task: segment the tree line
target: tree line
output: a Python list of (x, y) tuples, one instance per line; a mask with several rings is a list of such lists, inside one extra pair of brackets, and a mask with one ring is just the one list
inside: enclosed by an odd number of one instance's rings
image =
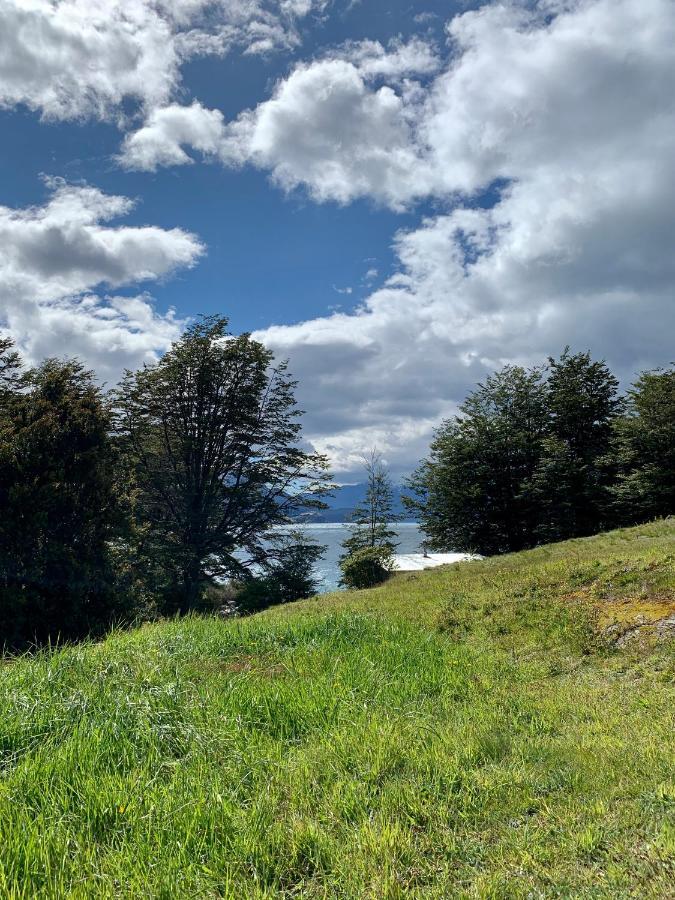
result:
[(314, 592), (312, 565), (322, 550), (277, 528), (304, 510), (319, 506), (330, 487), (327, 459), (303, 448), (293, 382), (284, 363), (275, 363), (272, 353), (248, 335), (231, 336), (224, 318), (210, 317), (193, 324), (157, 363), (126, 374), (119, 387), (105, 393), (79, 361), (49, 359), (36, 367), (26, 367), (8, 337), (0, 340), (0, 645), (15, 648), (54, 639), (76, 639), (138, 616), (167, 615), (203, 608), (224, 580), (239, 584), (238, 603), (254, 608)]
[[(314, 564), (324, 548), (281, 526), (320, 506), (332, 486), (326, 458), (303, 447), (295, 384), (286, 367), (249, 335), (232, 336), (223, 317), (206, 317), (191, 326), (158, 362), (127, 374), (116, 388), (105, 392), (80, 361), (49, 359), (36, 367), (26, 367), (9, 338), (0, 338), (0, 646), (13, 648), (101, 633), (113, 623), (227, 605), (229, 610), (252, 611), (315, 593)], [(624, 396), (605, 362), (567, 350), (541, 367), (508, 366), (484, 380), (436, 433), (427, 456), (407, 481), (409, 509), (418, 517), (429, 549), (503, 553), (675, 513), (675, 368), (642, 373)], [(382, 458), (375, 450), (365, 459), (366, 491), (344, 543), (341, 564), (343, 585), (359, 588), (384, 580), (391, 573), (395, 541), (392, 483)]]
[(549, 358), (547, 365), (531, 367), (508, 366), (490, 376), (466, 397), (457, 414), (439, 426), (427, 456), (408, 480), (408, 507), (417, 514), (431, 549), (476, 551), (485, 555), (523, 550), (542, 543), (589, 535), (614, 527), (634, 524), (675, 513), (675, 367), (642, 373), (624, 396), (619, 391), (619, 382), (603, 361), (593, 360), (589, 353), (571, 353), (568, 347), (558, 359)]

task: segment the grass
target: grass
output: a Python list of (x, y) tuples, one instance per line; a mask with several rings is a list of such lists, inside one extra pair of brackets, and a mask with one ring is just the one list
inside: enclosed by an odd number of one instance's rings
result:
[(674, 898), (675, 804), (673, 653), (661, 622), (675, 611), (675, 523), (670, 521), (504, 557), (394, 578), (379, 589), (325, 596), (235, 622), (193, 618), (112, 634), (106, 641), (4, 662), (0, 669), (0, 897), (448, 898)]

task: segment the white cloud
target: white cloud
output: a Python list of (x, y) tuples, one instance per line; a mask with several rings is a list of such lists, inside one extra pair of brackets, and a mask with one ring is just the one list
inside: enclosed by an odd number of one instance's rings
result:
[[(547, 6), (548, 18), (522, 5), (495, 4), (454, 19), (449, 30), (455, 42), (452, 63), (435, 80), (406, 124), (411, 143), (377, 142), (387, 174), (351, 173), (353, 151), (367, 140), (347, 124), (327, 145), (324, 164), (344, 177), (346, 186), (321, 174), (321, 139), (312, 137), (313, 165), (297, 166), (297, 142), (288, 147), (278, 122), (273, 142), (275, 172), (291, 164), (315, 197), (343, 200), (362, 193), (398, 205), (424, 193), (447, 202), (449, 208), (395, 238), (400, 270), (354, 314), (338, 313), (292, 326), (274, 326), (257, 334), (287, 357), (300, 381), (301, 405), (310, 411), (306, 425), (314, 444), (330, 451), (338, 469), (351, 470), (359, 453), (378, 442), (396, 467), (406, 469), (423, 450), (433, 424), (456, 409), (469, 387), (504, 362), (534, 362), (571, 344), (604, 356), (623, 378), (642, 368), (670, 361), (675, 321), (672, 286), (675, 281), (675, 115), (670, 88), (675, 82), (675, 6), (668, 0), (572, 0)], [(398, 173), (398, 154), (417, 154), (423, 165), (412, 173)], [(378, 94), (366, 87), (352, 98), (357, 113)], [(488, 187), (487, 208), (472, 205), (472, 198)], [(332, 76), (314, 66), (314, 74), (332, 86)], [(288, 124), (291, 104), (286, 102), (282, 119)], [(283, 85), (270, 103), (285, 97)], [(350, 123), (351, 111), (338, 120)]]
[(273, 179), (287, 191), (304, 184), (315, 199), (345, 202), (369, 194), (397, 209), (412, 196), (428, 193), (430, 184), (421, 184), (425, 167), (420, 161), (413, 130), (423, 92), (414, 77), (427, 78), (439, 69), (439, 59), (431, 46), (415, 38), (407, 42), (393, 41), (387, 48), (375, 41), (350, 42), (316, 61), (300, 64), (277, 86), (271, 99), (246, 112), (223, 128), (221, 113), (194, 104), (190, 107), (173, 106), (154, 112), (140, 130), (127, 136), (120, 159), (127, 168), (153, 169), (160, 165), (186, 164), (192, 160), (184, 148), (189, 147), (213, 157), (216, 145), (224, 163), (235, 166), (250, 163), (271, 171)]
[(224, 136), (223, 114), (216, 110), (208, 110), (196, 101), (189, 106), (174, 104), (153, 110), (143, 127), (125, 138), (120, 156), (120, 163), (127, 168), (141, 170), (154, 170), (161, 165), (180, 165), (192, 163), (192, 158), (183, 148), (188, 146), (206, 156), (213, 156), (218, 153)]
[(394, 40), (385, 48), (379, 41), (366, 40), (348, 43), (331, 55), (337, 58), (341, 58), (353, 63), (364, 80), (385, 79), (392, 81), (414, 76), (425, 76), (435, 74), (440, 66), (440, 60), (433, 46), (418, 38), (414, 37), (408, 41)]
[(0, 242), (4, 250), (0, 258), (0, 324), (16, 338), (20, 347), (32, 362), (50, 355), (77, 355), (96, 368), (99, 375), (106, 379), (118, 377), (123, 368), (155, 358), (180, 332), (180, 324), (171, 312), (165, 315), (157, 314), (148, 295), (100, 297), (92, 292), (97, 288), (113, 289), (164, 278), (180, 267), (191, 267), (205, 251), (196, 236), (177, 228), (168, 230), (150, 226), (133, 227), (106, 223), (130, 212), (134, 204), (125, 197), (107, 195), (93, 187), (68, 185), (59, 178), (47, 181), (51, 194), (44, 206), (15, 209), (0, 205)]
[(254, 53), (295, 46), (299, 42), (295, 21), (324, 3), (306, 0), (113, 0), (0, 0), (0, 107), (13, 108), (21, 103), (51, 119), (104, 118), (119, 116), (123, 100), (137, 101), (148, 111), (171, 102), (180, 83), (182, 62), (196, 54), (224, 54), (236, 47)]
[[(570, 343), (606, 357), (622, 376), (672, 357), (675, 209), (675, 6), (671, 0), (555, 0), (495, 2), (457, 16), (448, 24), (449, 49), (441, 69), (436, 49), (422, 42), (352, 43), (295, 66), (262, 103), (226, 124), (218, 111), (176, 102), (181, 62), (188, 54), (224, 52), (236, 44), (251, 53), (298, 43), (295, 19), (323, 7), (307, 0), (147, 3), (113, 0), (85, 22), (85, 0), (0, 0), (0, 104), (24, 103), (51, 116), (112, 115), (123, 98), (136, 98), (146, 109), (145, 125), (124, 140), (123, 164), (145, 169), (191, 162), (194, 153), (232, 165), (255, 165), (286, 191), (302, 187), (316, 201), (346, 203), (363, 196), (398, 211), (429, 199), (435, 214), (394, 240), (400, 269), (356, 310), (262, 331), (258, 335), (292, 360), (310, 438), (344, 470), (352, 469), (360, 453), (378, 443), (396, 467), (407, 468), (424, 449), (431, 429), (487, 371), (508, 361), (532, 362)], [(114, 227), (103, 223), (128, 211), (129, 201), (84, 188), (59, 188), (47, 205), (35, 210), (3, 210), (0, 223), (11, 220), (11, 241), (0, 228), (7, 259), (0, 262), (3, 301), (29, 343), (30, 315), (36, 319), (35, 355), (41, 355), (48, 328), (71, 328), (91, 359), (106, 358), (106, 346), (121, 347), (109, 359), (138, 358), (162, 346), (175, 323), (154, 315), (146, 297), (91, 299), (88, 295), (96, 285), (132, 284), (193, 262), (202, 250), (194, 237), (179, 231)], [(76, 75), (63, 60), (78, 62)]]
[(428, 48), (416, 41), (409, 45), (396, 44), (387, 53), (377, 44), (350, 45), (337, 53), (311, 63), (298, 65), (289, 76), (278, 84), (271, 99), (244, 113), (227, 126), (222, 155), (226, 164), (239, 165), (249, 162), (271, 172), (273, 180), (287, 191), (304, 185), (315, 200), (346, 203), (360, 196), (370, 196), (397, 209), (413, 196), (429, 193), (429, 176), (415, 144), (415, 128), (422, 93), (418, 83), (400, 80), (403, 73), (428, 74), (435, 61)]

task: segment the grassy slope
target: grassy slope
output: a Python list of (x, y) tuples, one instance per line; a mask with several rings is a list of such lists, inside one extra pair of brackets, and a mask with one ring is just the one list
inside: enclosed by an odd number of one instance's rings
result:
[(613, 639), (635, 622), (663, 618), (675, 609), (675, 524), (670, 522), (392, 580), (380, 589), (311, 600), (236, 623), (194, 619), (114, 635), (105, 642), (6, 664), (0, 672), (0, 897), (454, 897), (674, 897), (673, 645), (652, 645), (655, 629), (641, 628), (621, 651), (608, 646), (607, 625)]

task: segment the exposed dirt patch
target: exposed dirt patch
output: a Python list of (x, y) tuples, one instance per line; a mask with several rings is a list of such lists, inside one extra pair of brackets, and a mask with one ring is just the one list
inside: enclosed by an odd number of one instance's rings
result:
[(593, 609), (597, 632), (620, 648), (636, 642), (652, 643), (675, 638), (675, 595), (670, 594), (633, 596), (620, 598), (605, 598), (599, 601), (592, 596), (591, 589), (586, 589), (567, 594), (564, 599), (569, 602), (583, 602)]
[(675, 636), (675, 597), (668, 596), (646, 598), (627, 598), (623, 600), (597, 606), (598, 614), (598, 623), (604, 635), (621, 648), (635, 642), (646, 641), (650, 642), (667, 640)]

